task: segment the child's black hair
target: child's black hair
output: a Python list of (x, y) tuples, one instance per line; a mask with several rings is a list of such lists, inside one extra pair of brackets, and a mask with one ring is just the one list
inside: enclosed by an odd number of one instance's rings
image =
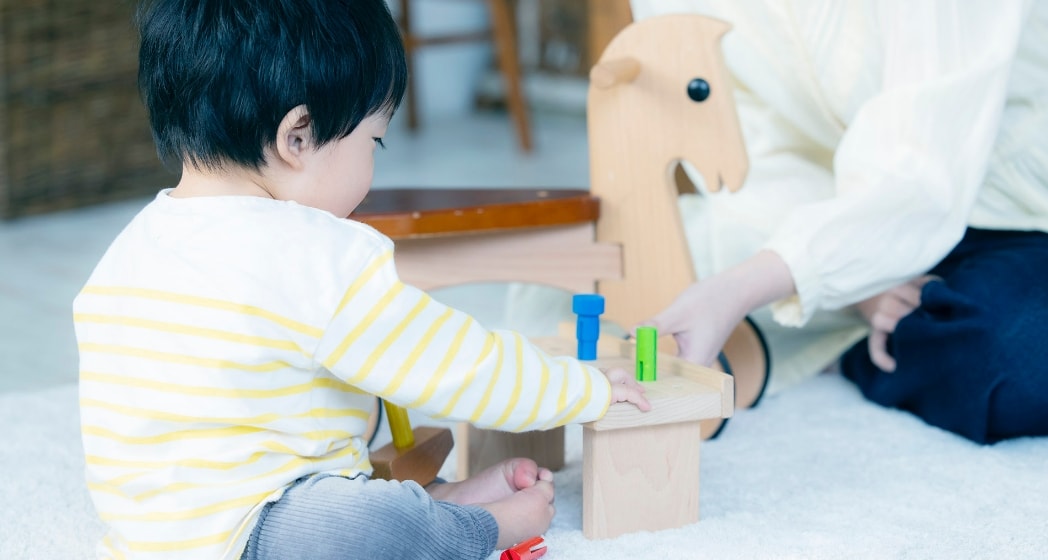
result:
[(140, 37), (138, 85), (148, 112), (159, 157), (167, 164), (189, 164), (198, 168), (218, 169), (230, 163), (258, 170), (265, 164), (264, 150), (275, 142), (278, 124), (292, 108), (304, 104), (310, 113), (313, 138), (317, 146), (348, 136), (365, 117), (382, 112), (392, 114), (400, 104), (407, 82), (407, 66), (400, 34), (384, 0), (143, 0), (135, 17)]

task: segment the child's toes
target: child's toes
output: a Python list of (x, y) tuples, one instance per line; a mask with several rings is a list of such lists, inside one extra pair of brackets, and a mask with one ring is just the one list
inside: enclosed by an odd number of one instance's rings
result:
[(510, 474), (509, 481), (512, 487), (516, 490), (518, 490), (532, 487), (539, 479), (540, 475), (540, 470), (537, 464), (533, 460), (525, 458), (511, 459), (508, 465), (510, 468)]

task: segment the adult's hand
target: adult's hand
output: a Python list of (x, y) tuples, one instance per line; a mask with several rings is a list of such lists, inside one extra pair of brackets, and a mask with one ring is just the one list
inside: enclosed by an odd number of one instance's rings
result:
[(792, 277), (784, 261), (773, 251), (761, 251), (755, 256), (732, 268), (689, 286), (667, 307), (654, 317), (638, 326), (654, 326), (661, 334), (672, 334), (678, 346), (678, 356), (696, 364), (710, 366), (735, 328), (752, 310), (795, 293)]
[(927, 282), (937, 277), (927, 275), (915, 279), (858, 303), (856, 307), (871, 326), (871, 331), (868, 337), (868, 347), (871, 360), (880, 370), (887, 372), (894, 372), (897, 364), (887, 349), (887, 337), (895, 331), (899, 321), (920, 306), (922, 288)]

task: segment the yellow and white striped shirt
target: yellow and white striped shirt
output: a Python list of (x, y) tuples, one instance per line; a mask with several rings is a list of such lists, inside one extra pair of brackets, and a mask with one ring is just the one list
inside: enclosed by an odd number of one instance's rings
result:
[(80, 356), (80, 406), (88, 485), (97, 510), (110, 529), (99, 550), (104, 558), (237, 558), (262, 507), (300, 477), (316, 473), (354, 474), (371, 471), (363, 434), (374, 395), (436, 417), (464, 420), (485, 427), (518, 432), (598, 419), (607, 410), (611, 389), (602, 373), (573, 359), (548, 357), (515, 332), (489, 332), (470, 317), (397, 280), (391, 241), (367, 226), (293, 203), (252, 197), (171, 198), (163, 190), (114, 241), (73, 305)]

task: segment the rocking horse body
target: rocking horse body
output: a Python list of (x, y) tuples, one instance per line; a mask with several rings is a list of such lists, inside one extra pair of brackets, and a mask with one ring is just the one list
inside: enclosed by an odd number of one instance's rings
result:
[[(699, 170), (709, 191), (740, 189), (746, 174), (747, 160), (729, 81), (720, 51), (719, 40), (731, 27), (724, 22), (697, 16), (674, 15), (651, 18), (632, 24), (616, 36), (592, 71), (588, 103), (591, 192), (601, 199), (601, 217), (596, 226), (596, 240), (622, 247), (622, 278), (600, 279), (597, 285), (606, 302), (606, 318), (628, 328), (663, 309), (696, 278), (677, 203), (680, 190), (674, 178), (677, 166), (685, 160)], [(731, 394), (725, 394), (719, 413), (691, 415), (701, 406), (701, 389), (682, 383), (667, 389), (672, 398), (690, 399), (670, 418), (651, 425), (639, 415), (618, 426), (611, 426), (612, 409), (606, 418), (583, 427), (583, 533), (590, 538), (603, 538), (638, 530), (659, 530), (698, 521), (698, 473), (700, 435), (715, 432), (733, 409)], [(758, 387), (744, 386), (745, 406), (754, 404), (767, 376), (767, 356), (758, 334), (747, 321), (733, 332), (721, 363), (728, 370), (730, 361), (748, 379), (759, 379)], [(680, 380), (700, 380), (710, 387), (717, 385), (716, 373), (660, 355), (660, 366), (667, 361), (668, 385)], [(667, 384), (650, 391), (654, 411), (672, 404), (655, 402)], [(662, 349), (672, 348), (672, 340), (665, 339)], [(730, 382), (723, 392), (733, 390)]]
[[(622, 278), (599, 280), (597, 290), (607, 298), (606, 319), (627, 328), (658, 313), (697, 278), (677, 204), (683, 186), (674, 173), (681, 162), (687, 162), (700, 171), (708, 192), (718, 192), (723, 186), (734, 192), (742, 187), (747, 170), (747, 159), (729, 79), (719, 45), (730, 24), (701, 16), (669, 15), (646, 19), (630, 25), (613, 39), (592, 71), (588, 102), (588, 131), (590, 148), (591, 192), (601, 199), (601, 216), (596, 229), (597, 241), (622, 246)], [(736, 405), (742, 408), (753, 406), (763, 391), (770, 368), (767, 351), (756, 327), (747, 320), (732, 333), (716, 366), (736, 375)], [(707, 437), (718, 430), (722, 421), (710, 421), (704, 427)], [(673, 353), (673, 340), (666, 338), (660, 342), (664, 352)]]

